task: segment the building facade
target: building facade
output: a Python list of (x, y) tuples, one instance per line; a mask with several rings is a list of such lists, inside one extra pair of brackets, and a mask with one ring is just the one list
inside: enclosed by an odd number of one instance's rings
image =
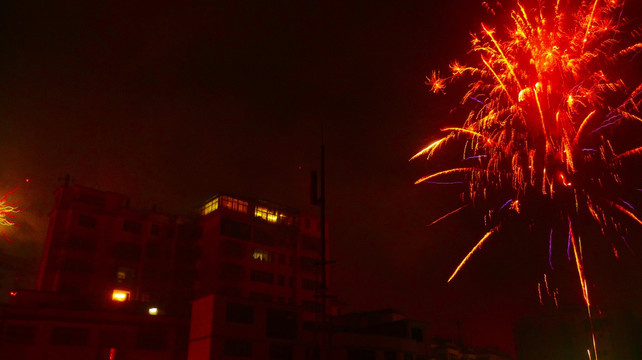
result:
[(202, 232), (199, 243), (202, 255), (197, 264), (198, 272), (197, 295), (202, 296), (214, 294), (231, 298), (244, 298), (259, 301), (300, 306), (304, 311), (305, 320), (313, 321), (320, 311), (319, 291), (321, 286), (321, 253), (320, 222), (318, 216), (291, 209), (280, 205), (259, 200), (251, 200), (225, 195), (218, 195), (209, 200), (202, 208), (199, 222)]
[(124, 195), (77, 186), (62, 186), (56, 190), (54, 207), (50, 215), (49, 225), (38, 278), (38, 290), (70, 294), (93, 304), (107, 304), (113, 301), (133, 301), (150, 303), (163, 311), (187, 313), (189, 300), (193, 299), (196, 274), (195, 265), (199, 255), (197, 243), (199, 232), (196, 222), (186, 217), (163, 214), (155, 211), (142, 211), (129, 208), (129, 199)]

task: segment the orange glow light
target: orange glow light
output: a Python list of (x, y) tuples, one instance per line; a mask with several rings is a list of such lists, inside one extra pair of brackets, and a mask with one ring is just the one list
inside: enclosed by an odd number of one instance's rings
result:
[(112, 293), (112, 299), (113, 301), (122, 302), (128, 301), (130, 297), (130, 291), (114, 289)]

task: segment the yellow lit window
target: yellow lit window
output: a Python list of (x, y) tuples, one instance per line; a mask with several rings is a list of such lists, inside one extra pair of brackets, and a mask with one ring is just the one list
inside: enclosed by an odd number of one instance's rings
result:
[(248, 203), (248, 202), (226, 196), (221, 196), (220, 199), (221, 206), (239, 212), (243, 213), (247, 213)]
[(266, 250), (257, 248), (254, 248), (252, 254), (252, 259), (257, 260), (265, 262), (273, 262), (273, 254), (270, 252)]
[(112, 299), (113, 301), (122, 302), (128, 301), (130, 298), (130, 291), (114, 289), (112, 295)]
[(275, 209), (268, 208), (263, 206), (256, 206), (254, 213), (255, 217), (259, 218), (271, 223), (276, 223), (288, 225), (292, 225), (292, 217), (286, 214)]
[(148, 309), (149, 316), (150, 315), (158, 315), (158, 308), (154, 307), (152, 307)]
[(205, 216), (206, 215), (218, 209), (219, 203), (219, 199), (220, 198), (216, 197), (215, 198), (211, 200), (202, 207), (201, 211), (201, 215)]

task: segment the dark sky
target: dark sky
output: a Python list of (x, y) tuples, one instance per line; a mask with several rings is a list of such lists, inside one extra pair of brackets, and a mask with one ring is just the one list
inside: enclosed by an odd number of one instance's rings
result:
[(463, 321), (464, 340), (480, 345), (510, 346), (511, 320), (538, 302), (535, 287), (541, 273), (540, 268), (521, 270), (533, 263), (530, 249), (518, 244), (520, 238), (499, 239), (507, 244), (488, 246), (452, 284), (445, 284), (451, 272), (484, 231), (477, 216), (468, 213), (429, 229), (426, 224), (458, 206), (457, 190), (412, 185), (415, 180), (429, 170), (425, 162), (407, 162), (411, 156), (437, 134), (441, 125), (461, 123), (448, 115), (453, 99), (431, 95), (423, 79), (432, 69), (445, 69), (452, 58), (462, 58), (469, 46), (469, 31), (477, 31), (484, 11), (477, 0), (449, 2), (415, 1), (307, 1), (297, 2), (189, 1), (172, 4), (119, 1), (2, 2), (0, 27), (0, 143), (2, 147), (0, 191), (21, 187), (15, 197), (26, 210), (20, 215), (21, 227), (8, 230), (15, 243), (2, 245), (6, 252), (28, 253), (38, 258), (54, 190), (67, 173), (78, 184), (131, 195), (133, 206), (146, 208), (156, 203), (163, 211), (189, 213), (218, 191), (254, 197), (315, 211), (308, 203), (310, 170), (319, 168), (319, 149), (323, 138), (326, 148), (328, 218), (333, 264), (331, 290), (353, 310), (393, 307), (413, 317), (429, 321), (438, 335), (454, 336), (456, 320)]

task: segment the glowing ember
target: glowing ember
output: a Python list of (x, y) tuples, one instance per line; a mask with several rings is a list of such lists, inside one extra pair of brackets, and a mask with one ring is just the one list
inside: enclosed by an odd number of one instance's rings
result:
[[(414, 156), (434, 157), (437, 151), (443, 151), (456, 139), (464, 139), (463, 159), (477, 158), (476, 166), (455, 167), (424, 176), (415, 183), (446, 176), (464, 176), (467, 191), (463, 199), (468, 205), (484, 206), (489, 215), (488, 231), (457, 267), (449, 282), (474, 252), (509, 219), (527, 216), (533, 224), (542, 225), (538, 217), (544, 207), (549, 214), (558, 214), (554, 222), (565, 224), (562, 229), (569, 233), (569, 251), (576, 266), (586, 306), (590, 315), (589, 287), (583, 269), (582, 258), (578, 253), (586, 222), (595, 221), (607, 233), (618, 234), (615, 241), (622, 241), (626, 233), (626, 225), (642, 225), (636, 210), (623, 199), (625, 191), (621, 178), (624, 160), (642, 154), (642, 147), (616, 146), (625, 137), (616, 132), (621, 124), (642, 122), (639, 110), (642, 100), (642, 85), (627, 86), (636, 79), (623, 80), (624, 69), (631, 66), (631, 61), (642, 49), (642, 44), (636, 39), (642, 32), (621, 14), (624, 1), (570, 1), (566, 7), (556, 0), (539, 0), (531, 7), (519, 4), (509, 15), (511, 20), (506, 31), (482, 24), (480, 33), (473, 36), (471, 53), (476, 64), (472, 66), (454, 62), (450, 65), (451, 76), (442, 78), (437, 71), (428, 76), (426, 82), (434, 93), (444, 93), (447, 86), (457, 79), (469, 78), (469, 87), (460, 104), (470, 112), (462, 126), (443, 129), (450, 133), (431, 144)], [(552, 241), (552, 225), (545, 223), (551, 232), (547, 244)], [(488, 9), (491, 14), (500, 13), (498, 9)], [(597, 359), (595, 344), (592, 355)]]

